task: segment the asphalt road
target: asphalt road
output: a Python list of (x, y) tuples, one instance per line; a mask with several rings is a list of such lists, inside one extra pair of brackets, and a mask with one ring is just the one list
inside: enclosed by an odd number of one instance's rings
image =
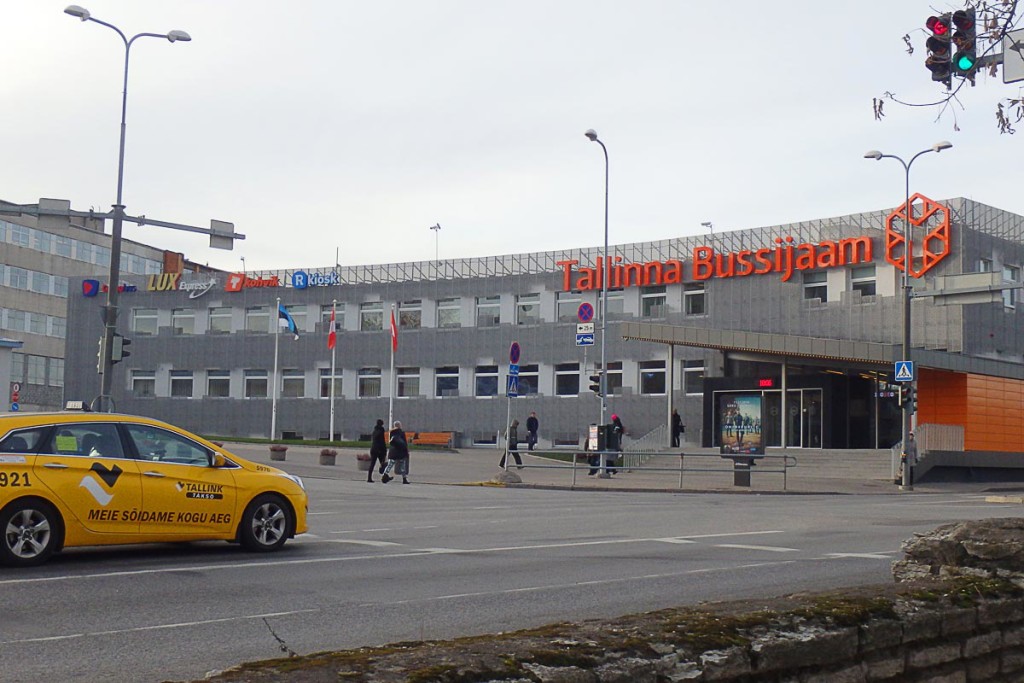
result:
[(569, 491), (364, 482), (307, 478), (311, 499), (311, 532), (274, 555), (251, 555), (225, 543), (67, 551), (45, 566), (28, 570), (0, 569), (0, 676), (3, 681), (188, 681), (241, 662), (282, 656), (284, 647), (300, 654), (406, 640), (435, 639), (516, 629), (562, 620), (611, 616), (708, 600), (767, 597), (793, 592), (890, 581), (889, 563), (899, 555), (900, 542), (913, 534), (955, 520), (1020, 515), (1022, 506), (986, 503), (981, 493), (916, 494), (911, 496), (751, 495)]

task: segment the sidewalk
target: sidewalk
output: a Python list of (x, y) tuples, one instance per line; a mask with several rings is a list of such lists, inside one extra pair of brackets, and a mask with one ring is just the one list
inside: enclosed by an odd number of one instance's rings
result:
[[(639, 469), (625, 470), (606, 479), (587, 475), (588, 467), (584, 462), (577, 466), (574, 479), (570, 464), (534, 456), (524, 449), (520, 451), (525, 467), (521, 470), (511, 467), (506, 475), (497, 467), (503, 451), (493, 448), (465, 448), (452, 451), (412, 450), (409, 479), (413, 484), (470, 485), (498, 484), (500, 476), (515, 475), (522, 481), (510, 486), (589, 490), (684, 492), (722, 492), (774, 494), (907, 494), (891, 481), (889, 451), (805, 450), (770, 451), (769, 455), (787, 455), (796, 459), (796, 465), (788, 469), (784, 479), (780, 460), (763, 461), (751, 469), (750, 486), (735, 486), (731, 460), (717, 457), (717, 450), (688, 447), (688, 451), (702, 456), (685, 458), (681, 487), (679, 454), (655, 455)], [(357, 469), (356, 455), (365, 451), (361, 449), (339, 449), (335, 466), (318, 465), (320, 446), (289, 446), (285, 462), (271, 461), (268, 446), (264, 444), (225, 443), (228, 450), (252, 461), (275, 466), (302, 477), (365, 482), (367, 472)], [(971, 482), (967, 483), (938, 482), (914, 485), (914, 493), (970, 493), (1024, 491), (1024, 483)], [(719, 471), (699, 472), (694, 469), (714, 469)], [(374, 478), (379, 485), (380, 476), (375, 471)], [(652, 471), (646, 468), (657, 468), (671, 471)]]

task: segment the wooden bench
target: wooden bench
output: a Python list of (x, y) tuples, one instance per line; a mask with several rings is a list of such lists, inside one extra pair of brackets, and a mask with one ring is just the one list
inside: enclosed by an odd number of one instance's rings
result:
[(454, 432), (414, 432), (407, 435), (411, 444), (422, 446), (438, 446), (450, 449), (453, 448)]

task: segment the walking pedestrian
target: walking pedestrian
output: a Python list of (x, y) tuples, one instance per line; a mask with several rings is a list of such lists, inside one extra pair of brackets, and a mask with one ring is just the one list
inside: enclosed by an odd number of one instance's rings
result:
[(918, 448), (914, 434), (911, 430), (908, 435), (908, 441), (904, 449), (903, 460), (903, 466), (905, 469), (907, 486), (913, 486), (913, 482), (914, 468), (916, 467), (918, 459)]
[(621, 420), (617, 414), (612, 414), (611, 419), (610, 442), (607, 446), (607, 450), (618, 452), (607, 457), (606, 468), (610, 474), (614, 474), (619, 473), (614, 463), (621, 456), (623, 437), (626, 431)]
[(505, 469), (506, 463), (506, 459), (510, 453), (514, 458), (519, 469), (523, 469), (522, 460), (518, 451), (518, 440), (517, 429), (520, 421), (514, 418), (507, 431), (506, 438), (506, 450), (501, 459), (499, 465), (500, 468)]
[(396, 420), (393, 425), (389, 442), (388, 455), (388, 462), (381, 479), (384, 484), (395, 478), (390, 475), (391, 470), (402, 476), (402, 484), (409, 484), (407, 476), (409, 472), (409, 453), (407, 440), (400, 421)]
[(672, 447), (679, 447), (681, 435), (685, 432), (685, 427), (679, 414), (677, 409), (673, 407), (671, 418), (671, 431), (672, 439), (671, 441)]
[(530, 415), (527, 419), (526, 423), (527, 435), (527, 440), (528, 450), (532, 451), (538, 440), (539, 421), (535, 411), (531, 411)]
[(373, 472), (379, 460), (379, 473), (383, 476), (386, 466), (387, 450), (387, 444), (385, 439), (386, 431), (384, 427), (384, 423), (382, 419), (377, 419), (371, 435), (370, 458), (370, 464), (367, 479), (369, 483), (373, 482)]

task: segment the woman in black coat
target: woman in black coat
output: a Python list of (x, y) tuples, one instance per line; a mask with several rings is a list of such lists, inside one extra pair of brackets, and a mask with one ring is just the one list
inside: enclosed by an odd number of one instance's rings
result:
[(407, 477), (409, 470), (409, 451), (406, 436), (399, 421), (395, 421), (391, 432), (388, 453), (388, 463), (382, 476), (382, 482), (387, 483), (393, 478), (389, 473), (393, 470), (398, 474), (402, 475), (402, 484), (409, 484)]
[(370, 464), (367, 481), (371, 483), (374, 481), (372, 474), (379, 460), (379, 473), (383, 475), (385, 470), (387, 454), (387, 444), (385, 438), (386, 432), (382, 418), (378, 419), (371, 435), (370, 460)]

